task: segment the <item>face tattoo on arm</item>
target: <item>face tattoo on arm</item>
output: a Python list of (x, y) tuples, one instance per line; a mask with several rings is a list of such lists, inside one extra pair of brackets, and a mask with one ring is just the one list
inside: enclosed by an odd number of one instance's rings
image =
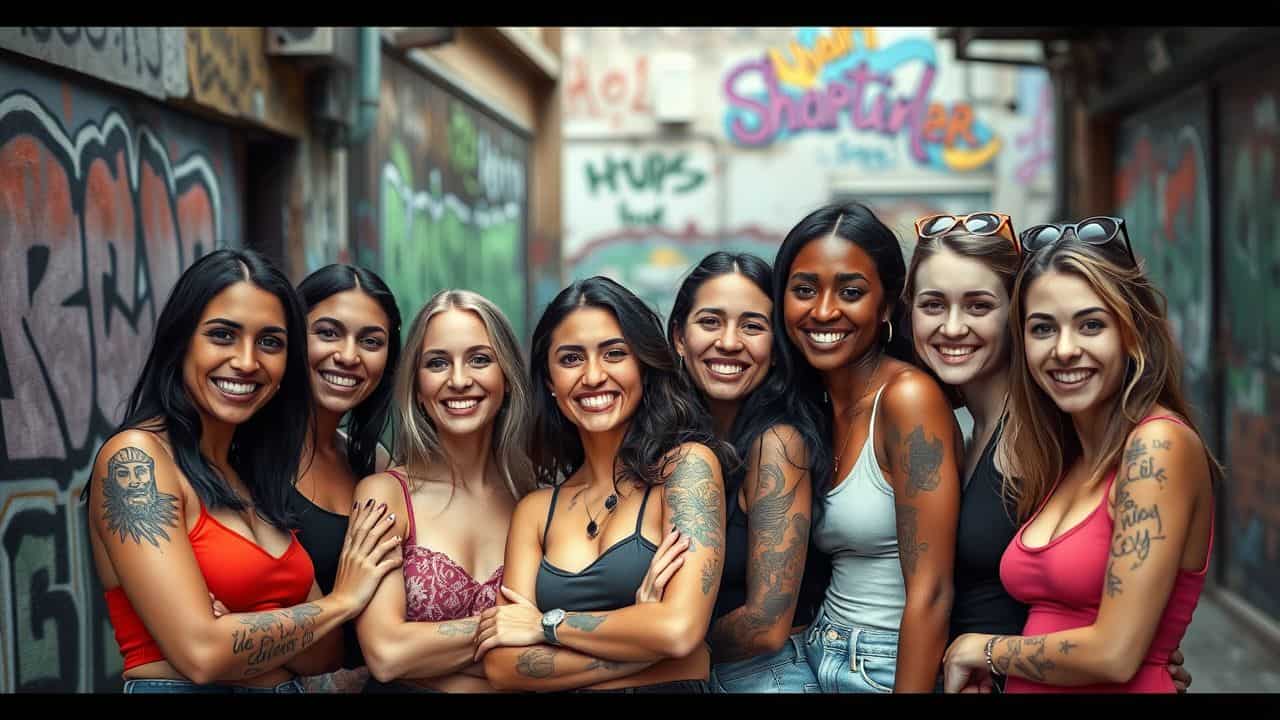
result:
[(108, 477), (103, 481), (105, 516), (108, 531), (113, 534), (118, 533), (121, 543), (129, 535), (137, 545), (144, 539), (158, 549), (160, 539), (171, 540), (164, 527), (178, 528), (177, 499), (174, 495), (159, 492), (156, 484), (154, 459), (136, 447), (125, 447), (108, 460)]

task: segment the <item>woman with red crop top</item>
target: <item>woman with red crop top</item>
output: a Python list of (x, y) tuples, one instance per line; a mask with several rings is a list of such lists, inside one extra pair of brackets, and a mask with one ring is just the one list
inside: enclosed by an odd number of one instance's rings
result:
[[(91, 547), (124, 663), (124, 692), (300, 692), (296, 678), (337, 668), (342, 644), (335, 629), (362, 610), (381, 577), (400, 562), (383, 508), (367, 505), (353, 513), (332, 593), (322, 596), (315, 582), (312, 562), (292, 531), (286, 501), (302, 455), (305, 433), (313, 421), (307, 377), (304, 321), (296, 295), (283, 274), (255, 252), (222, 249), (202, 257), (180, 277), (157, 321), (154, 342), (119, 429), (102, 446), (95, 463), (88, 504)], [(227, 612), (210, 613), (210, 598), (215, 596)]]
[(1031, 606), (1021, 636), (967, 633), (954, 640), (945, 656), (946, 690), (988, 686), (990, 675), (1006, 676), (1005, 692), (1175, 692), (1167, 666), (1189, 623), (1203, 586), (1212, 544), (1213, 488), (1221, 472), (1195, 429), (1179, 380), (1181, 359), (1165, 319), (1165, 300), (1139, 267), (1120, 218), (1093, 218), (1077, 223), (1034, 226), (1020, 235), (1026, 258), (1012, 295), (1013, 363), (1004, 457), (1013, 459), (1010, 471), (1042, 502), (1007, 547), (1000, 565), (1001, 580), (1014, 599)]
[(393, 403), (396, 416), (395, 467), (362, 479), (356, 489), (356, 500), (384, 503), (396, 514), (395, 533), (403, 537), (403, 566), (384, 577), (366, 611), (356, 620), (357, 633), (371, 677), (364, 692), (493, 692), (481, 668), (473, 659), (472, 641), (480, 612), (493, 606), (503, 577), (503, 557), (508, 524), (517, 501), (533, 487), (533, 475), (524, 449), (531, 418), (527, 376), (517, 337), (503, 313), (489, 300), (463, 289), (438, 292), (419, 312), (407, 334), (405, 353), (393, 379)]

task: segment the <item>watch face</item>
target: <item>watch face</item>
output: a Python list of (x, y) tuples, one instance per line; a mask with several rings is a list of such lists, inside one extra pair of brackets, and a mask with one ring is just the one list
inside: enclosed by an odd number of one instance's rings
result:
[(557, 625), (563, 621), (566, 613), (563, 609), (553, 609), (545, 614), (543, 618), (543, 625)]

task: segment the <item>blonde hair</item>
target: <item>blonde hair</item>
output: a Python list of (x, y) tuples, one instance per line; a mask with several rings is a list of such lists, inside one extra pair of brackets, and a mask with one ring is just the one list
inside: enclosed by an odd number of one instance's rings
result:
[[(1121, 460), (1127, 438), (1137, 424), (1159, 403), (1179, 415), (1199, 435), (1181, 384), (1182, 355), (1167, 324), (1167, 299), (1138, 266), (1134, 266), (1123, 252), (1114, 247), (1064, 243), (1031, 256), (1017, 277), (1011, 304), (1012, 358), (1008, 422), (1001, 442), (1002, 457), (1016, 467), (1005, 467), (1006, 473), (1018, 475), (1018, 482), (1004, 485), (1008, 498), (1015, 501), (1020, 519), (1029, 518), (1061, 473), (1081, 456), (1080, 444), (1071, 420), (1033, 380), (1026, 359), (1024, 329), (1027, 291), (1034, 281), (1053, 271), (1081, 277), (1104, 302), (1117, 324), (1127, 360), (1122, 388), (1109, 402), (1114, 405), (1098, 416), (1106, 418), (1102, 445), (1089, 470), (1089, 483), (1096, 483)], [(1220, 481), (1222, 469), (1205, 445), (1214, 485)]]
[(393, 387), (396, 423), (395, 436), (396, 462), (408, 468), (420, 468), (433, 464), (447, 464), (447, 459), (435, 425), (417, 400), (417, 378), (423, 355), (423, 343), (429, 322), (436, 315), (450, 309), (474, 312), (485, 326), (505, 379), (508, 391), (497, 414), (492, 431), (492, 453), (499, 470), (511, 494), (518, 500), (534, 488), (532, 465), (526, 453), (526, 445), (532, 423), (531, 396), (526, 365), (510, 322), (496, 305), (479, 294), (467, 290), (451, 289), (437, 292), (417, 314), (407, 334), (404, 357), (397, 367)]

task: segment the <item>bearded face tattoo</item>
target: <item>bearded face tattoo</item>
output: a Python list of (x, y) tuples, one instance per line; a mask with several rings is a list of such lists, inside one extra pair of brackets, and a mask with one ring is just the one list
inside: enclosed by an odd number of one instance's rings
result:
[(144, 539), (154, 546), (159, 547), (158, 539), (171, 540), (164, 527), (178, 528), (177, 500), (175, 496), (158, 491), (154, 475), (155, 460), (139, 449), (128, 446), (109, 458), (107, 477), (103, 481), (105, 516), (109, 533), (118, 533), (122, 543), (128, 535), (138, 545)]

